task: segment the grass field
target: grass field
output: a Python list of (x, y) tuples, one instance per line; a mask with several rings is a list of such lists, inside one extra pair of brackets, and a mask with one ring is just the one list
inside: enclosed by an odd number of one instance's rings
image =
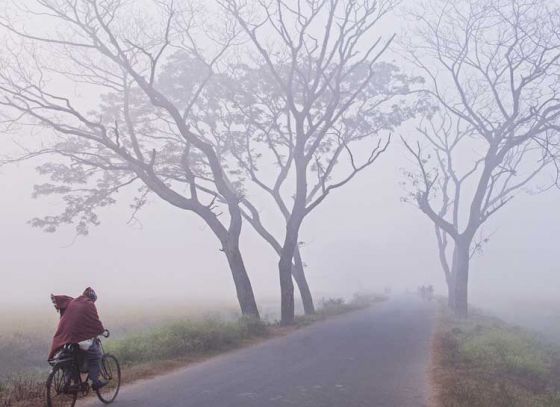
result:
[(521, 328), (509, 325), (500, 320), (484, 316), (474, 311), (468, 320), (457, 320), (446, 310), (442, 310), (440, 324), (434, 342), (434, 360), (433, 379), (435, 383), (437, 407), (560, 407), (560, 348)]
[[(46, 307), (34, 309), (20, 309), (9, 314), (0, 315), (0, 324), (2, 328), (0, 332), (0, 383), (8, 377), (33, 374), (43, 374), (49, 369), (46, 360), (52, 337), (58, 322), (58, 315), (48, 303)], [(151, 306), (125, 306), (101, 304), (99, 309), (101, 318), (105, 326), (111, 330), (112, 338), (116, 340), (143, 333), (164, 325), (187, 320), (194, 321), (211, 319), (227, 321), (234, 321), (239, 317), (236, 308), (221, 304), (213, 306), (182, 303)]]

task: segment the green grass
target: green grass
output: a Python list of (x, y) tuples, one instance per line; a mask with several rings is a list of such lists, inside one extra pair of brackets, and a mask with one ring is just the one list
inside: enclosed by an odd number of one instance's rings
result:
[(523, 329), (511, 326), (499, 320), (474, 314), (467, 320), (456, 320), (448, 312), (443, 312), (441, 324), (434, 343), (435, 359), (434, 379), (436, 383), (440, 407), (551, 407), (560, 406), (560, 348), (544, 342), (537, 336)]
[(131, 335), (123, 339), (110, 342), (105, 347), (106, 351), (115, 354), (123, 364), (132, 364), (180, 358), (189, 355), (197, 354), (198, 355), (219, 352), (237, 347), (245, 340), (265, 336), (267, 332), (267, 327), (263, 322), (242, 318), (237, 321), (226, 321), (218, 319), (176, 321), (151, 330), (142, 334)]

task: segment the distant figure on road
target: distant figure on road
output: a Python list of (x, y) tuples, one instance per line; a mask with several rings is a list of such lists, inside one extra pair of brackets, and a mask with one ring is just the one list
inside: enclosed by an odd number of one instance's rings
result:
[(430, 302), (433, 298), (434, 292), (434, 289), (432, 285), (429, 285), (426, 289), (426, 297)]
[(89, 286), (80, 297), (74, 298), (63, 295), (50, 295), (55, 308), (60, 314), (60, 319), (57, 330), (54, 336), (49, 356), (51, 360), (55, 355), (64, 345), (71, 344), (78, 344), (81, 349), (87, 352), (87, 356), (89, 369), (89, 374), (94, 390), (99, 389), (107, 384), (99, 379), (100, 373), (100, 365), (102, 353), (98, 343), (99, 342), (92, 340), (103, 333), (105, 329), (99, 318), (95, 303), (97, 299), (97, 293)]
[(434, 289), (432, 285), (425, 286), (423, 285), (419, 287), (418, 288), (418, 294), (422, 299), (430, 301), (433, 299)]

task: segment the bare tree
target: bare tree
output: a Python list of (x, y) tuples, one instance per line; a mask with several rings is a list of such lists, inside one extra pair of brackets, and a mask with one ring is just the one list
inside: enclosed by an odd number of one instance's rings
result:
[[(392, 75), (392, 69), (384, 70), (377, 63), (392, 42), (394, 37), (371, 39), (379, 22), (395, 5), (395, 1), (371, 1), (303, 0), (292, 3), (283, 1), (259, 1), (251, 5), (243, 1), (221, 0), (222, 6), (236, 18), (259, 56), (256, 66), (241, 74), (254, 85), (253, 108), (244, 111), (242, 132), (237, 139), (235, 151), (252, 181), (272, 196), (286, 221), (285, 232), (280, 244), (279, 270), (281, 291), (281, 317), (283, 323), (292, 323), (294, 316), (292, 265), (295, 255), (297, 265), (300, 228), (306, 216), (334, 190), (347, 184), (354, 176), (373, 164), (389, 145), (389, 137), (381, 137), (371, 144), (371, 136), (377, 136), (380, 129), (390, 129), (401, 120), (398, 106), (387, 102), (390, 111), (394, 105), (394, 121), (387, 120), (384, 126), (367, 119), (377, 116), (382, 117), (381, 106), (391, 98), (392, 94), (376, 93), (375, 85), (383, 82), (377, 75)], [(262, 142), (272, 153), (279, 169), (272, 182), (266, 182), (257, 174), (259, 149), (254, 147), (254, 142)], [(259, 231), (264, 229), (255, 209), (247, 205), (247, 218)], [(370, 144), (362, 144), (361, 154), (356, 154), (348, 145), (356, 139), (369, 140)], [(346, 156), (347, 174), (336, 174), (336, 163)], [(290, 203), (282, 194), (282, 187), (289, 190)], [(241, 110), (249, 105), (241, 101), (235, 106)], [(257, 140), (250, 135), (255, 132), (259, 135)], [(293, 175), (293, 185), (286, 181)]]
[[(389, 131), (415, 113), (415, 106), (410, 106), (402, 100), (410, 91), (410, 85), (420, 80), (401, 74), (395, 65), (379, 62), (374, 67), (364, 66), (356, 69), (353, 75), (342, 83), (341, 87), (349, 89), (355, 86), (349, 81), (354, 81), (358, 84), (365, 80), (371, 69), (374, 73), (350, 107), (328, 130), (313, 156), (308, 171), (308, 187), (306, 204), (311, 205), (318, 197), (322, 198), (309, 212), (323, 202), (330, 185), (330, 190), (341, 187), (360, 172), (370, 166), (388, 146), (389, 138), (383, 140), (377, 136), (384, 131)], [(250, 181), (268, 195), (287, 224), (291, 215), (289, 200), (295, 195), (289, 177), (293, 175), (295, 151), (294, 134), (288, 123), (288, 111), (285, 100), (267, 66), (252, 68), (245, 66), (237, 67), (231, 88), (221, 93), (230, 95), (234, 114), (230, 115), (230, 133), (231, 153)], [(250, 196), (246, 195), (242, 202), (245, 217), (278, 254), (282, 254), (282, 246), (273, 229), (266, 226)], [(313, 312), (313, 301), (305, 275), (304, 266), (300, 250), (301, 240), (294, 250), (292, 273), (302, 297), (304, 308), (307, 313)], [(322, 99), (319, 106), (326, 106), (331, 95), (327, 91)], [(279, 72), (285, 72), (289, 67), (275, 66)]]
[[(197, 10), (183, 3), (180, 8), (171, 2), (155, 1), (124, 2), (117, 0), (35, 0), (22, 7), (15, 2), (13, 10), (20, 12), (20, 19), (5, 15), (0, 21), (5, 33), (25, 51), (4, 50), (0, 75), (0, 102), (13, 116), (11, 124), (19, 123), (22, 129), (40, 126), (42, 146), (27, 153), (21, 159), (52, 155), (66, 160), (47, 161), (39, 167), (40, 172), (49, 175), (53, 182), (36, 186), (35, 195), (62, 194), (66, 207), (62, 214), (33, 220), (34, 225), (53, 232), (60, 224), (77, 222), (77, 233), (87, 234), (88, 226), (99, 222), (97, 209), (115, 203), (115, 193), (132, 184), (139, 184), (139, 193), (133, 206), (136, 212), (142, 207), (150, 193), (176, 207), (196, 214), (202, 218), (219, 240), (229, 265), (243, 315), (259, 317), (252, 288), (238, 245), (243, 220), (239, 203), (242, 196), (230, 179), (220, 156), (220, 147), (210, 132), (191, 121), (194, 106), (199, 100), (217, 62), (235, 40), (235, 25), (222, 25), (223, 36), (197, 40)], [(160, 67), (169, 61), (169, 53), (182, 49), (191, 55), (191, 74), (196, 79), (184, 85), (182, 100), (169, 98), (160, 82)], [(72, 91), (64, 91), (60, 84), (69, 82), (102, 106), (93, 110)], [(22, 18), (32, 23), (37, 16), (50, 24), (27, 26), (18, 23)], [(214, 41), (210, 55), (199, 44)]]
[[(549, 8), (546, 2), (539, 0), (481, 0), (456, 2), (438, 0), (425, 3), (422, 12), (417, 15), (419, 42), (410, 45), (412, 59), (430, 81), (426, 91), (435, 101), (438, 109), (417, 127), (422, 139), (415, 145), (409, 140), (404, 144), (416, 160), (417, 170), (407, 173), (413, 189), (412, 196), (422, 211), (434, 223), (441, 261), (449, 289), (449, 303), (459, 316), (468, 316), (468, 283), (470, 259), (488, 238), (484, 235), (477, 240), (482, 226), (511, 200), (515, 194), (533, 180), (553, 158), (548, 147), (555, 132), (560, 114), (558, 63), (560, 56), (560, 39), (558, 35), (558, 10)], [(449, 241), (454, 243), (450, 254), (448, 250)]]
[[(282, 252), (282, 246), (273, 228), (266, 226), (257, 209), (253, 194), (247, 191), (247, 181), (251, 182), (266, 193), (279, 210), (279, 214), (287, 221), (290, 214), (286, 192), (290, 193), (289, 173), (293, 170), (293, 144), (286, 141), (292, 136), (289, 129), (283, 124), (286, 108), (276, 82), (272, 77), (267, 66), (250, 67), (245, 64), (229, 64), (227, 72), (216, 73), (209, 81), (198, 103), (193, 106), (192, 123), (213, 123), (207, 130), (218, 142), (220, 155), (224, 165), (231, 169), (232, 178), (243, 197), (241, 202), (244, 215), (257, 232), (279, 256)], [(360, 168), (358, 162), (365, 157), (355, 151), (367, 147), (373, 141), (375, 154), (381, 149), (381, 141), (373, 136), (382, 131), (392, 128), (415, 112), (416, 106), (410, 106), (399, 99), (410, 92), (409, 85), (420, 80), (401, 74), (396, 66), (385, 63), (379, 63), (374, 67), (375, 73), (356, 101), (356, 107), (344, 114), (342, 120), (333, 126), (316, 152), (310, 170), (313, 177), (310, 181), (310, 188), (307, 202), (311, 203), (322, 192), (325, 185), (333, 176), (340, 177), (346, 173), (353, 177), (373, 162), (374, 157), (365, 158)], [(191, 57), (184, 53), (178, 53), (171, 58), (172, 62), (163, 70), (160, 81), (168, 96), (179, 99), (183, 97), (185, 84), (193, 81)], [(292, 267), (292, 275), (299, 289), (306, 314), (314, 313), (314, 303), (305, 274), (303, 262), (298, 244), (295, 251)], [(356, 70), (350, 80), (363, 80), (370, 68), (366, 66)], [(347, 171), (335, 171), (341, 164), (348, 166)], [(343, 87), (351, 88), (351, 84), (344, 82)], [(278, 71), (287, 69), (278, 65)]]
[[(257, 210), (249, 200), (246, 190), (245, 162), (239, 160), (239, 143), (245, 144), (245, 139), (250, 138), (250, 144), (258, 144), (256, 140), (260, 138), (258, 132), (241, 120), (244, 116), (244, 111), (256, 108), (252, 86), (247, 86), (249, 81), (234, 72), (245, 71), (246, 65), (231, 61), (225, 65), (225, 70), (208, 78), (193, 73), (202, 69), (193, 66), (193, 56), (183, 51), (179, 51), (170, 57), (170, 62), (163, 69), (160, 78), (160, 84), (167, 96), (179, 103), (185, 103), (185, 96), (189, 96), (190, 92), (185, 93), (185, 86), (200, 87), (200, 79), (208, 79), (199, 97), (191, 107), (191, 124), (200, 132), (212, 135), (223, 166), (229, 170), (231, 182), (239, 193), (243, 209), (243, 214), (258, 233), (272, 248), (276, 253), (280, 254), (281, 245), (271, 232), (263, 227)], [(305, 313), (310, 314), (315, 313), (314, 305), (303, 267), (303, 263), (300, 257), (296, 256), (293, 267), (293, 276), (299, 288)], [(274, 86), (262, 90), (270, 93), (266, 98), (273, 99)], [(269, 149), (267, 145), (259, 145), (261, 155)], [(218, 194), (214, 194), (219, 203), (225, 200)], [(240, 129), (244, 129), (242, 138)], [(269, 162), (275, 159), (271, 156)]]

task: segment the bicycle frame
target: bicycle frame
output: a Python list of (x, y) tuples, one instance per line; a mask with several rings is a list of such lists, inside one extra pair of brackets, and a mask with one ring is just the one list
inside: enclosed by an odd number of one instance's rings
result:
[[(82, 377), (83, 373), (81, 367), (82, 362), (80, 358), (86, 358), (86, 363), (90, 363), (87, 360), (86, 351), (81, 350), (76, 344), (70, 350), (70, 354), (65, 358), (48, 361), (54, 370), (54, 368), (60, 366), (65, 373), (69, 373), (69, 381), (74, 381), (72, 387), (76, 387), (75, 391), (85, 396), (89, 393), (90, 387), (89, 383), (90, 379), (88, 372), (84, 380)], [(102, 355), (105, 353), (102, 344), (102, 342), (98, 337), (93, 340), (97, 342), (100, 347)]]

